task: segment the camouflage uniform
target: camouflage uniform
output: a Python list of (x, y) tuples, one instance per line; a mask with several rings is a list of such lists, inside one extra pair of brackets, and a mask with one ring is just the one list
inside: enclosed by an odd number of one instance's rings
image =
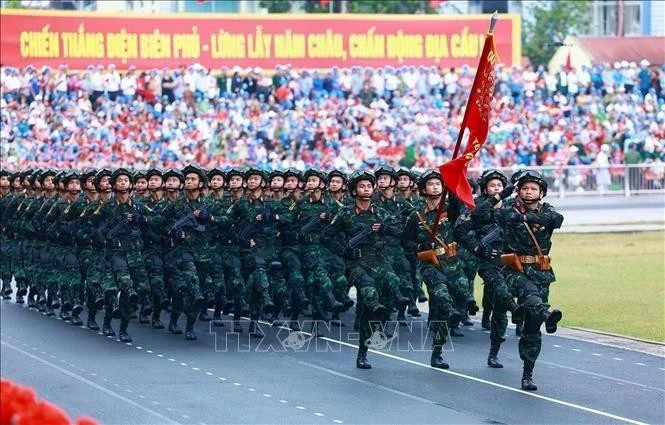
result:
[[(351, 283), (356, 287), (358, 298), (359, 348), (356, 367), (365, 369), (372, 368), (365, 357), (369, 347), (368, 342), (372, 334), (371, 320), (386, 321), (390, 311), (383, 303), (391, 304), (399, 285), (399, 279), (393, 271), (385, 252), (386, 245), (385, 236), (395, 236), (400, 234), (401, 230), (394, 226), (386, 212), (375, 206), (371, 206), (366, 210), (361, 210), (356, 206), (345, 207), (332, 224), (332, 231), (340, 234), (342, 243), (332, 241), (338, 244), (334, 249), (346, 254), (347, 275)], [(349, 177), (349, 186), (352, 196), (356, 196), (356, 187), (359, 182), (368, 181), (375, 186), (375, 177), (368, 172), (356, 171)], [(372, 230), (373, 225), (381, 223), (378, 232)]]
[[(8, 223), (9, 212), (8, 207), (13, 198), (13, 193), (8, 189), (7, 193), (0, 193), (0, 278), (2, 281), (1, 295), (4, 299), (8, 299), (12, 291), (11, 285), (12, 273), (11, 275), (10, 233)], [(0, 177), (10, 179), (10, 173), (5, 170), (0, 170)]]
[[(447, 217), (455, 216), (449, 204), (447, 216), (442, 218), (437, 229), (436, 236), (433, 244), (431, 235), (437, 215), (437, 209), (428, 209), (426, 204), (421, 210), (412, 212), (407, 221), (405, 232), (405, 246), (412, 252), (432, 254), (429, 259), (421, 258), (420, 270), (422, 278), (428, 290), (430, 311), (428, 319), (430, 328), (433, 332), (433, 349), (431, 363), (433, 367), (448, 368), (448, 364), (441, 358), (442, 348), (445, 343), (447, 334), (447, 327), (454, 327), (459, 321), (462, 314), (468, 311), (473, 315), (477, 310), (475, 302), (468, 290), (466, 279), (462, 270), (460, 259), (456, 256), (456, 248), (457, 244), (454, 240), (454, 229)], [(428, 170), (422, 174), (418, 182), (419, 189), (423, 192), (426, 186), (426, 182), (431, 179), (442, 180), (438, 171)], [(464, 309), (460, 311), (460, 303)]]
[[(541, 326), (544, 321), (549, 334), (555, 332), (562, 315), (558, 310), (549, 311), (548, 297), (550, 284), (556, 280), (548, 261), (539, 256), (538, 250), (528, 231), (527, 226), (531, 229), (543, 255), (548, 256), (551, 246), (551, 235), (554, 230), (560, 228), (564, 217), (555, 211), (554, 207), (546, 203), (538, 203), (537, 209), (527, 209), (520, 199), (499, 209), (491, 208), (500, 201), (495, 197), (491, 197), (487, 202), (478, 205), (474, 214), (483, 223), (488, 223), (495, 218), (504, 230), (505, 253), (514, 254), (520, 259), (503, 269), (508, 287), (512, 293), (524, 307), (524, 327), (519, 343), (519, 354), (524, 363), (522, 389), (533, 390), (537, 389), (532, 379), (532, 372), (542, 346)], [(547, 194), (547, 184), (540, 174), (532, 171), (524, 171), (517, 179), (518, 189), (528, 181), (540, 185), (541, 197)]]

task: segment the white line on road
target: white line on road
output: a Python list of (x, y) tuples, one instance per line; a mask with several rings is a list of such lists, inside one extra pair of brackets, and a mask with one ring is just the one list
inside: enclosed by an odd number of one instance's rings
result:
[(622, 358), (614, 357), (613, 360), (622, 361), (623, 359)]
[(573, 348), (572, 351), (578, 352), (582, 352), (580, 351), (582, 350), (578, 349)]
[(641, 366), (645, 366), (645, 364), (643, 363), (637, 362), (634, 364)]
[(601, 354), (597, 353), (592, 353), (593, 356), (603, 356)]
[(46, 360), (33, 355), (4, 341), (0, 341), (1, 344), (37, 361), (46, 365), (60, 372), (92, 387), (129, 404), (137, 408), (158, 418), (162, 421), (172, 424), (179, 424), (179, 422), (173, 420), (157, 412), (139, 404), (113, 391), (102, 386), (79, 375), (54, 364)]
[[(637, 425), (645, 425), (644, 423), (633, 419), (627, 418), (609, 413), (596, 409), (576, 404), (530, 392), (526, 392), (516, 388), (453, 371), (434, 368), (427, 364), (404, 358), (391, 354), (369, 349), (370, 352), (395, 360), (401, 361), (413, 365), (430, 369), (437, 372), (447, 374), (487, 385), (492, 386), (521, 394), (527, 397), (531, 397), (536, 398), (572, 408), (605, 417)], [(358, 346), (356, 345), (326, 337), (322, 337), (319, 339), (358, 349)]]

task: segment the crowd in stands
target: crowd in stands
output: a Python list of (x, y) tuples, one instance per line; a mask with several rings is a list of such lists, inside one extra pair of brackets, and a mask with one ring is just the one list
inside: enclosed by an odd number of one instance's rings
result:
[[(204, 167), (255, 164), (265, 168), (314, 167), (349, 170), (382, 163), (420, 167), (436, 167), (451, 157), (474, 76), (471, 68), (445, 69), (435, 67), (335, 68), (325, 71), (294, 69), (286, 64), (268, 72), (258, 68), (210, 70), (196, 64), (175, 69), (118, 71), (114, 66), (90, 66), (84, 71), (69, 70), (66, 64), (54, 69), (1, 67), (1, 113), (0, 136), (3, 167), (71, 167), (82, 169), (90, 166), (179, 167), (194, 162)], [(603, 165), (665, 161), (665, 69), (644, 61), (607, 63), (549, 73), (543, 68), (499, 66), (488, 142), (470, 165), (477, 168), (597, 164)]]

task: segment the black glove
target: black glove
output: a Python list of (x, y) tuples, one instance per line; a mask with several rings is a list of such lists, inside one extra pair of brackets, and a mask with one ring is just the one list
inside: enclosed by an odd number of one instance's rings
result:
[(506, 221), (512, 223), (518, 223), (524, 221), (524, 217), (520, 212), (513, 208), (511, 208), (507, 214), (506, 217)]
[(358, 248), (347, 248), (347, 251), (346, 256), (351, 259), (354, 260), (358, 260), (360, 257), (360, 249)]
[(417, 249), (417, 251), (424, 251), (434, 249), (434, 243), (432, 242), (426, 242), (418, 244)]
[(515, 188), (512, 184), (508, 184), (500, 193), (500, 197), (501, 199), (505, 199), (511, 196), (514, 192)]
[(207, 210), (200, 210), (199, 212), (198, 219), (203, 222), (206, 222), (210, 220), (211, 216), (210, 212)]
[(264, 211), (266, 212), (261, 213), (261, 216), (262, 222), (267, 223), (269, 223), (273, 221), (275, 217), (273, 213), (269, 211)]

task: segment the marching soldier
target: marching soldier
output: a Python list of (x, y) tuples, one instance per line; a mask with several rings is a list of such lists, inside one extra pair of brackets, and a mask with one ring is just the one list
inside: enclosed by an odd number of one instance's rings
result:
[(366, 358), (372, 332), (372, 321), (386, 321), (389, 315), (389, 311), (380, 299), (391, 301), (394, 291), (398, 289), (399, 279), (393, 272), (385, 252), (385, 235), (397, 235), (401, 231), (391, 225), (386, 213), (371, 202), (376, 182), (374, 175), (365, 171), (358, 170), (349, 177), (348, 185), (351, 195), (355, 200), (353, 205), (345, 208), (332, 224), (334, 232), (341, 234), (341, 242), (331, 241), (339, 245), (334, 248), (339, 252), (345, 252), (349, 280), (356, 288), (358, 295), (357, 309), (360, 338), (356, 366), (361, 369), (370, 369), (371, 365)]
[(146, 217), (145, 223), (142, 227), (143, 245), (142, 253), (151, 292), (151, 302), (152, 314), (150, 318), (150, 324), (153, 329), (163, 329), (164, 325), (161, 321), (161, 312), (170, 306), (170, 301), (166, 293), (164, 279), (164, 250), (167, 242), (166, 231), (167, 219), (164, 214), (169, 205), (164, 196), (164, 181), (162, 169), (152, 168), (146, 172), (149, 196), (137, 207), (140, 214)]
[(142, 201), (149, 198), (150, 194), (148, 188), (148, 181), (146, 173), (147, 172), (140, 170), (135, 171), (133, 176), (134, 184), (132, 195), (135, 201)]
[(3, 300), (9, 299), (13, 291), (11, 287), (11, 280), (12, 276), (11, 272), (10, 253), (10, 241), (9, 228), (7, 220), (9, 212), (8, 207), (13, 197), (11, 190), (10, 173), (6, 170), (0, 168), (0, 280), (2, 280), (1, 295)]
[(453, 227), (449, 219), (455, 215), (449, 202), (447, 216), (442, 219), (433, 238), (432, 233), (443, 191), (443, 184), (440, 173), (434, 170), (426, 170), (419, 179), (418, 186), (421, 193), (425, 198), (425, 203), (422, 209), (413, 212), (408, 218), (405, 233), (405, 246), (412, 252), (417, 252), (422, 278), (428, 288), (430, 312), (428, 320), (430, 328), (433, 332), (433, 349), (431, 359), (431, 367), (446, 369), (450, 366), (442, 359), (442, 348), (446, 341), (447, 332), (446, 327), (453, 327), (459, 322), (462, 312), (457, 311), (458, 300), (462, 300), (466, 311), (474, 315), (478, 309), (472, 295), (468, 291), (467, 283), (457, 253), (457, 244), (454, 240)]
[(547, 183), (538, 172), (526, 170), (516, 177), (517, 196), (514, 202), (497, 209), (492, 208), (508, 195), (508, 189), (478, 204), (473, 214), (481, 223), (488, 224), (495, 218), (504, 230), (505, 253), (501, 258), (507, 284), (513, 294), (524, 307), (524, 326), (519, 343), (519, 352), (524, 366), (521, 386), (523, 390), (533, 391), (538, 389), (531, 376), (542, 345), (541, 325), (545, 322), (547, 333), (556, 333), (558, 323), (562, 317), (562, 313), (558, 310), (549, 311), (548, 297), (550, 284), (556, 280), (550, 264), (551, 235), (554, 230), (560, 228), (564, 218), (549, 204), (540, 202), (547, 193)]

